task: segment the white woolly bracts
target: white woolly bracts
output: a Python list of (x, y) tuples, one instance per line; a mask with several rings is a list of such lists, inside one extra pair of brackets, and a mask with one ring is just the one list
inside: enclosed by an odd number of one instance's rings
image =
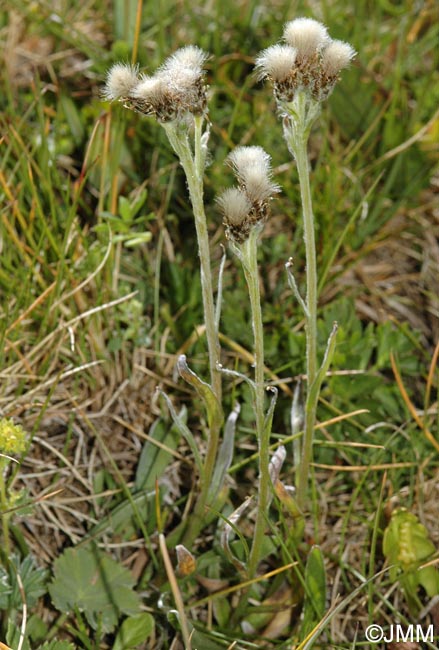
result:
[(319, 102), (328, 97), (338, 80), (340, 72), (349, 65), (356, 54), (355, 50), (347, 43), (330, 38), (325, 26), (314, 19), (306, 18), (298, 18), (287, 23), (284, 29), (283, 38), (286, 44), (277, 44), (262, 51), (256, 59), (256, 70), (259, 79), (270, 79), (273, 83), (275, 97), (280, 102), (292, 102), (298, 91), (308, 92), (313, 99)]
[(271, 158), (261, 146), (239, 146), (227, 157), (226, 162), (233, 168), (239, 186), (227, 189), (218, 197), (217, 202), (223, 215), (227, 238), (239, 244), (247, 239), (253, 227), (262, 225), (268, 217), (270, 199), (281, 189), (272, 180)]
[(139, 74), (138, 67), (122, 63), (116, 63), (108, 72), (105, 86), (102, 94), (105, 99), (112, 101), (116, 100), (122, 102), (126, 107), (146, 115), (155, 115), (159, 121), (166, 122), (178, 119), (185, 119), (188, 114), (201, 115), (207, 111), (206, 91), (203, 66), (208, 56), (204, 51), (195, 46), (186, 46), (178, 50), (168, 58), (152, 76)]

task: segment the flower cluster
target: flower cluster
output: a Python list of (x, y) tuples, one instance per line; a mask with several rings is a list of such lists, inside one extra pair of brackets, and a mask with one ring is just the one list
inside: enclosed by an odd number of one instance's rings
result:
[(354, 49), (347, 43), (330, 38), (324, 25), (312, 19), (306, 18), (299, 18), (285, 24), (283, 39), (286, 44), (276, 44), (261, 52), (256, 61), (256, 65), (260, 79), (270, 79), (273, 83), (275, 96), (278, 102), (292, 102), (298, 91), (306, 91), (316, 100), (320, 102), (328, 97), (338, 80), (340, 71), (347, 67), (356, 54)]
[(272, 181), (271, 161), (270, 156), (260, 147), (256, 146), (238, 147), (228, 156), (227, 161), (234, 171), (239, 186), (227, 189), (216, 199), (223, 214), (227, 238), (239, 244), (243, 243), (248, 237), (252, 228), (265, 222), (269, 213), (269, 202), (273, 195), (279, 191), (279, 187)]
[(0, 421), (0, 452), (7, 454), (18, 454), (24, 451), (26, 447), (26, 434), (23, 428), (19, 425), (14, 424), (11, 419), (3, 418)]
[(206, 89), (203, 66), (207, 58), (207, 53), (195, 46), (187, 46), (178, 50), (165, 61), (153, 76), (139, 74), (138, 67), (127, 64), (117, 63), (109, 70), (103, 93), (104, 98), (111, 101), (116, 100), (122, 102), (126, 107), (146, 115), (154, 115), (159, 122), (169, 122), (175, 120), (184, 120), (190, 115), (204, 115), (207, 110)]

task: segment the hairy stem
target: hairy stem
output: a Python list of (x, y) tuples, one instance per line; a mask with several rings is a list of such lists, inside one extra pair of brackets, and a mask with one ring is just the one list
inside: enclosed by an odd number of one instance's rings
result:
[(296, 150), (296, 159), (300, 185), (303, 214), (304, 238), (306, 253), (306, 282), (307, 286), (306, 295), (307, 314), (306, 319), (306, 346), (307, 398), (305, 408), (305, 424), (300, 467), (298, 481), (297, 500), (300, 508), (304, 507), (306, 500), (309, 470), (312, 457), (312, 448), (318, 396), (313, 397), (311, 389), (316, 377), (317, 369), (317, 275), (315, 241), (314, 222), (309, 177), (309, 168), (307, 150), (307, 140), (304, 136)]
[(317, 272), (315, 238), (315, 228), (310, 185), (310, 173), (307, 148), (309, 134), (312, 124), (318, 113), (318, 105), (309, 100), (305, 93), (298, 93), (297, 97), (288, 107), (290, 116), (284, 124), (284, 134), (289, 148), (296, 161), (300, 187), (303, 216), (303, 223), (306, 260), (306, 309), (305, 313), (306, 331), (306, 357), (307, 395), (305, 407), (304, 438), (301, 447), (300, 461), (296, 481), (298, 506), (303, 510), (306, 506), (310, 467), (312, 460), (312, 450), (318, 398), (318, 391), (311, 390), (318, 372), (317, 357)]
[(218, 334), (215, 323), (215, 312), (207, 222), (204, 208), (203, 189), (204, 157), (202, 153), (201, 134), (202, 125), (201, 118), (195, 118), (194, 155), (191, 149), (188, 138), (187, 128), (181, 128), (173, 122), (165, 123), (164, 127), (171, 145), (179, 158), (185, 173), (194, 216), (199, 252), (202, 295), (209, 359), (211, 384), (214, 393), (221, 405), (221, 374), (215, 369), (220, 357), (220, 348)]
[(250, 578), (255, 576), (260, 558), (268, 513), (270, 490), (269, 461), (269, 442), (270, 430), (265, 425), (264, 401), (265, 397), (264, 376), (264, 348), (262, 316), (257, 258), (257, 241), (259, 234), (259, 228), (253, 228), (248, 239), (241, 245), (242, 260), (245, 276), (248, 287), (251, 309), (253, 333), (254, 337), (255, 403), (256, 427), (259, 455), (259, 484), (257, 514), (254, 535), (249, 557), (248, 572)]
[[(3, 511), (7, 510), (8, 504), (4, 475), (6, 464), (3, 459), (0, 459), (0, 504)], [(3, 544), (5, 557), (9, 559), (10, 553), (9, 523), (9, 514), (3, 513), (2, 518)]]
[[(203, 177), (205, 161), (202, 138), (202, 127), (203, 121), (201, 117), (195, 117), (194, 146), (193, 153), (189, 141), (187, 127), (181, 127), (172, 122), (163, 124), (171, 145), (179, 158), (185, 173), (194, 216), (199, 251), (202, 297), (209, 359), (211, 387), (220, 407), (222, 402), (222, 392), (221, 375), (217, 368), (217, 363), (220, 359), (220, 346), (215, 311), (207, 222), (204, 208), (203, 191)], [(185, 543), (190, 544), (196, 537), (203, 525), (205, 508), (208, 498), (208, 492), (216, 462), (222, 418), (218, 418), (210, 427), (204, 464), (204, 473), (205, 479), (202, 484), (193, 515), (190, 519), (189, 527), (185, 535)]]

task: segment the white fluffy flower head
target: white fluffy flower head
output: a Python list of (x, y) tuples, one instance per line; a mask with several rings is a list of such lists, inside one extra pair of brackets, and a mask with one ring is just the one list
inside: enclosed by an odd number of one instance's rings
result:
[(337, 40), (332, 40), (324, 50), (322, 54), (322, 68), (324, 73), (331, 77), (337, 76), (341, 70), (349, 66), (351, 60), (355, 57), (356, 53), (354, 49), (348, 43)]
[(270, 170), (271, 166), (271, 159), (268, 153), (260, 146), (238, 146), (231, 152), (227, 158), (227, 162), (233, 169), (239, 181), (244, 180), (247, 170), (251, 167), (257, 167), (267, 174)]
[(298, 18), (289, 22), (285, 26), (283, 38), (287, 45), (277, 44), (262, 51), (256, 60), (256, 68), (260, 79), (269, 78), (273, 83), (274, 93), (280, 109), (283, 114), (288, 113), (284, 106), (294, 101), (298, 94), (304, 92), (315, 102), (319, 103), (328, 97), (337, 82), (340, 71), (348, 65), (355, 55), (355, 50), (347, 43), (330, 39), (326, 28), (322, 23), (310, 18)]
[(269, 202), (275, 193), (279, 192), (279, 187), (272, 181), (271, 159), (261, 146), (239, 146), (227, 157), (227, 162), (232, 168), (238, 180), (238, 188), (232, 188), (225, 191), (218, 199), (218, 203), (223, 214), (227, 238), (239, 244), (243, 243), (249, 236), (251, 229), (257, 226), (262, 226), (268, 217), (269, 209)]
[(153, 76), (139, 75), (137, 66), (131, 66), (119, 63), (113, 66), (107, 76), (107, 80), (103, 95), (106, 99), (122, 101), (126, 107), (147, 115), (155, 115), (160, 122), (166, 122), (176, 120), (184, 121), (192, 115), (204, 115), (207, 111), (206, 86), (205, 87), (203, 65), (207, 58), (207, 54), (195, 46), (187, 46), (178, 50), (166, 60)]
[(121, 63), (115, 63), (110, 69), (107, 74), (106, 81), (102, 94), (104, 98), (110, 101), (123, 99), (129, 96), (138, 82), (138, 67), (129, 64)]
[(150, 102), (155, 102), (157, 99), (162, 97), (165, 91), (165, 85), (162, 79), (157, 76), (152, 76), (142, 75), (138, 83), (133, 90), (132, 95), (135, 98)]
[(258, 203), (265, 202), (276, 193), (280, 190), (271, 178), (271, 158), (262, 147), (256, 146), (242, 146), (236, 148), (228, 157), (227, 162), (233, 168), (239, 183), (245, 191), (249, 199), (253, 203)]
[(258, 71), (259, 79), (269, 78), (277, 82), (282, 82), (290, 75), (296, 61), (297, 53), (296, 49), (288, 45), (275, 44), (260, 53), (256, 60), (256, 67)]
[(305, 59), (312, 57), (317, 52), (321, 51), (324, 46), (330, 41), (326, 27), (321, 23), (313, 19), (307, 18), (299, 18), (289, 22), (285, 25), (283, 37), (287, 44), (297, 49), (298, 58)]
[(159, 69), (159, 72), (174, 72), (179, 69), (188, 68), (201, 75), (203, 67), (208, 57), (207, 53), (195, 46), (190, 45), (179, 49), (165, 61)]
[(221, 210), (228, 226), (241, 226), (248, 216), (251, 210), (252, 206), (245, 193), (236, 187), (228, 188), (218, 197), (217, 202)]

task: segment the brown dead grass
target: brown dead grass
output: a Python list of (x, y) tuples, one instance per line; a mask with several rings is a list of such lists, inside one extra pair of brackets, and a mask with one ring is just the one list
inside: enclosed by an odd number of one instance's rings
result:
[[(423, 342), (433, 349), (439, 338), (439, 299), (438, 294), (439, 252), (439, 210), (438, 205), (439, 175), (432, 177), (430, 189), (422, 194), (419, 206), (409, 211), (405, 210), (400, 212), (383, 227), (376, 235), (366, 254), (355, 260), (349, 256), (337, 263), (336, 271), (339, 275), (322, 296), (322, 302), (330, 301), (337, 293), (350, 293), (356, 296), (355, 302), (359, 316), (365, 320), (380, 323), (390, 319), (399, 322), (407, 322), (413, 330), (421, 332), (423, 336)], [(342, 271), (345, 266), (348, 270)]]

